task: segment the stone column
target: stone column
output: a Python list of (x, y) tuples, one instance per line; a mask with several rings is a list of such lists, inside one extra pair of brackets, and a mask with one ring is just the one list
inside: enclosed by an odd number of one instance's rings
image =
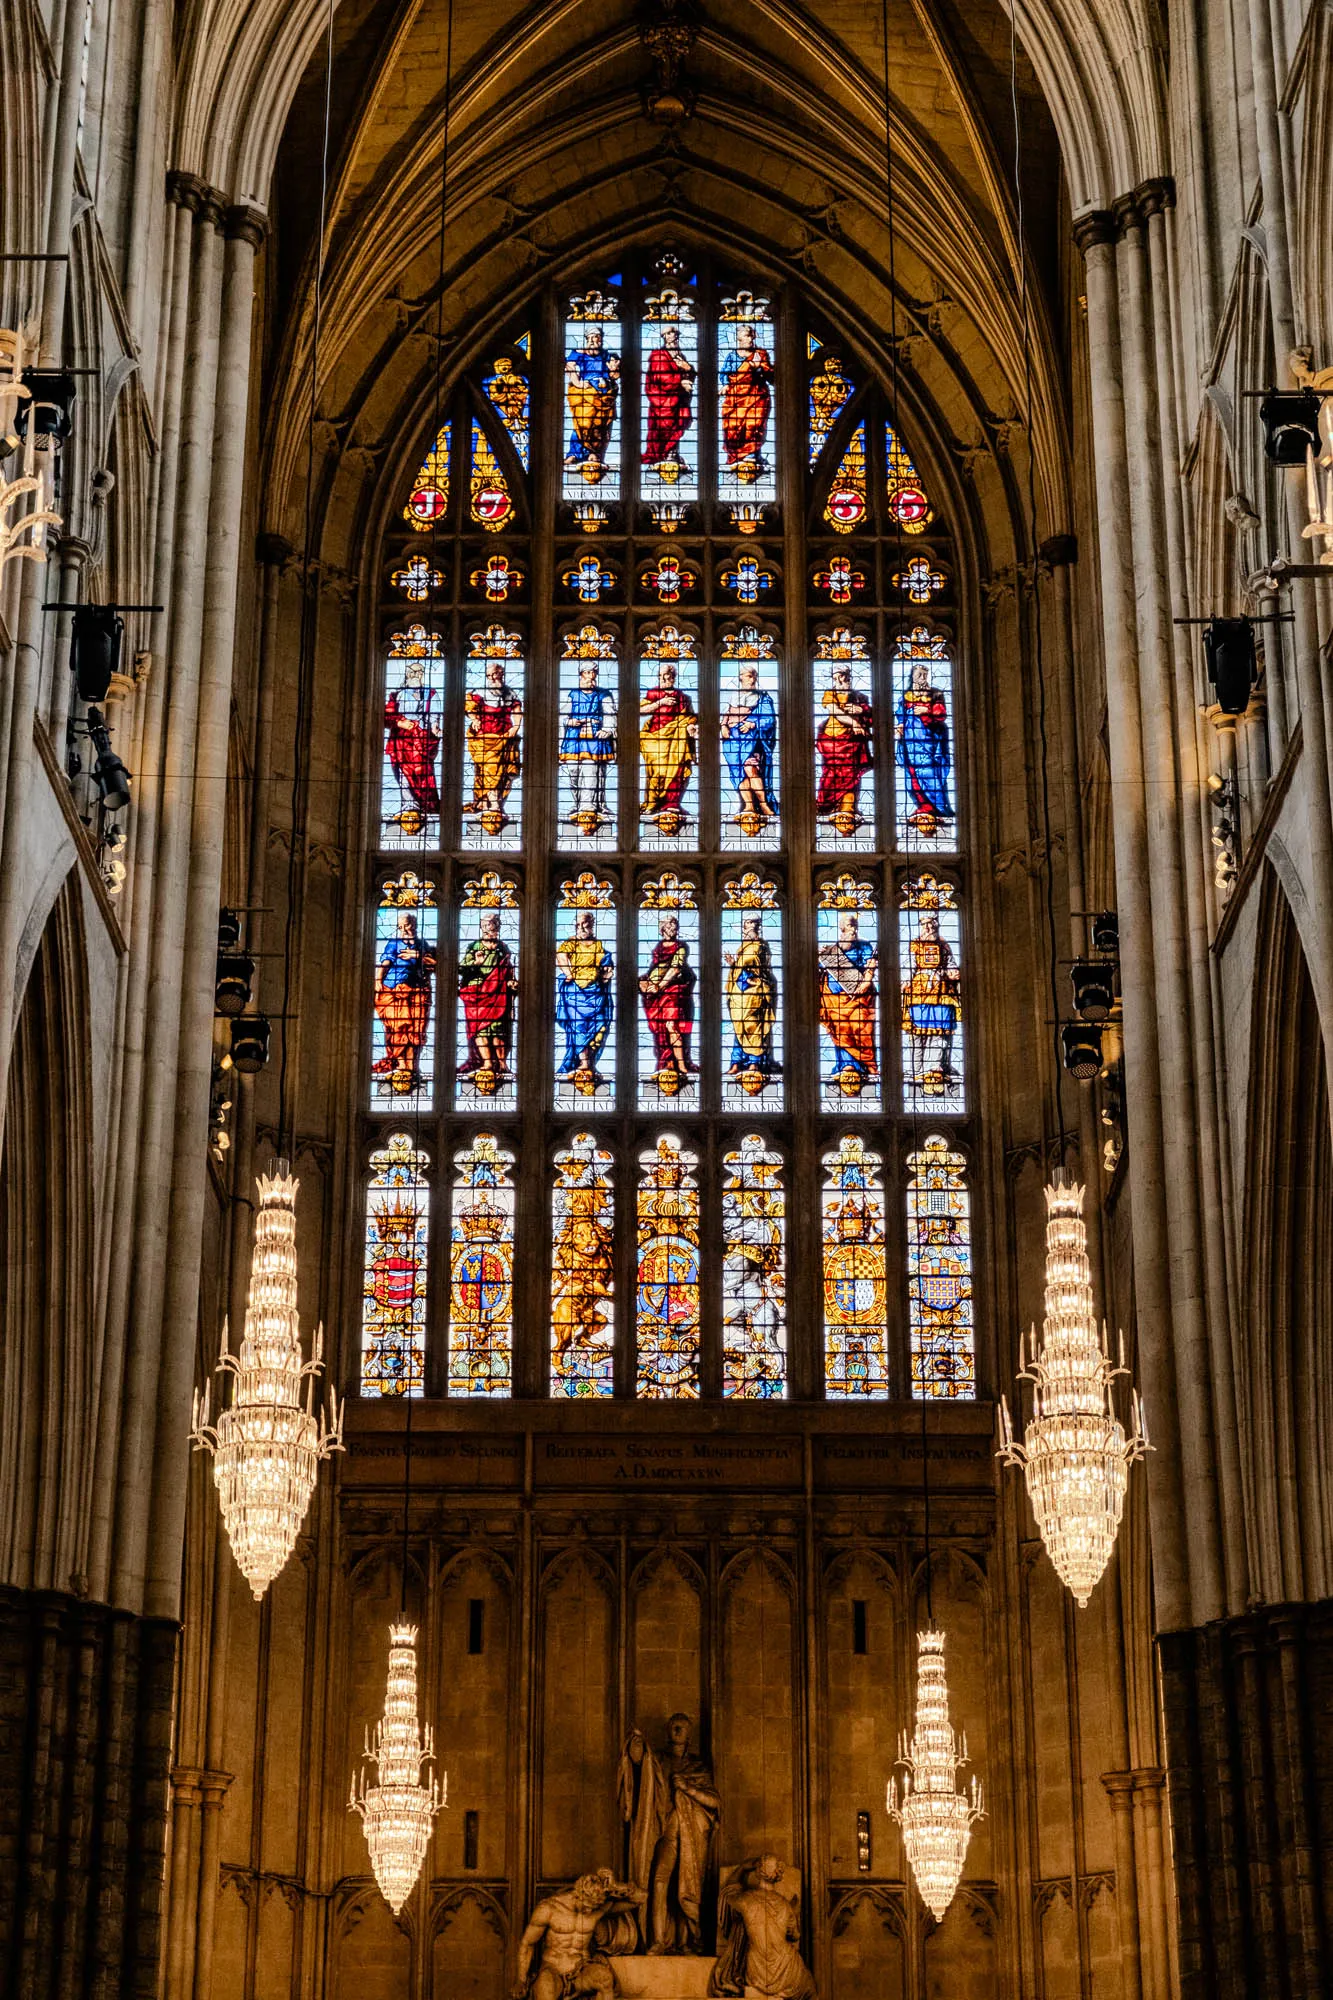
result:
[(1161, 1768), (1140, 1768), (1132, 1773), (1136, 1849), (1143, 1855), (1146, 1944), (1144, 1992), (1145, 2000), (1169, 2000), (1175, 1989), (1168, 1921), (1169, 1883), (1164, 1856), (1162, 1813), (1165, 1773)]
[(1075, 242), (1084, 254), (1098, 535), (1123, 998), (1126, 1084), (1134, 1121), (1129, 1166), (1133, 1214), (1138, 1367), (1150, 1418), (1161, 1447), (1149, 1462), (1156, 1606), (1159, 1624), (1190, 1624), (1190, 1573), (1185, 1551), (1179, 1432), (1167, 1286), (1170, 1246), (1166, 1228), (1153, 946), (1138, 690), (1139, 667), (1135, 609), (1137, 579), (1126, 527), (1130, 513), (1113, 217), (1098, 210), (1075, 225)]
[(1141, 1964), (1138, 1887), (1132, 1815), (1133, 1772), (1122, 1771), (1102, 1775), (1101, 1782), (1108, 1795), (1111, 1806), (1116, 1878), (1116, 1905), (1124, 2000), (1141, 2000), (1144, 1991)]
[(122, 1395), (134, 1245), (148, 998), (157, 902), (157, 853), (162, 814), (167, 698), (172, 678), (167, 636), (187, 323), (190, 310), (193, 224), (206, 189), (194, 176), (172, 174), (166, 183), (172, 248), (172, 287), (163, 370), (153, 595), (164, 607), (151, 626), (155, 666), (147, 691), (135, 801), (129, 817), (127, 859), (131, 873), (130, 946), (124, 1017), (121, 1086), (122, 1118), (115, 1172), (117, 1228), (112, 1235), (104, 1307), (104, 1345), (90, 1532), (89, 1577), (93, 1596), (109, 1597), (115, 1485), (121, 1442)]
[[(158, 1397), (173, 1168), (177, 1059), (182, 1021), (182, 947), (188, 905), (204, 598), (199, 564), (200, 525), (206, 522), (212, 474), (217, 366), (222, 197), (206, 189), (195, 218), (178, 473), (166, 672), (170, 674), (150, 971), (145, 1028), (143, 1114), (137, 1181), (138, 1206), (133, 1249), (133, 1280), (120, 1463), (136, 1467), (137, 1478), (121, 1480), (117, 1497), (113, 1583), (114, 1600), (138, 1606), (142, 1602), (151, 1502), (145, 1471), (152, 1462), (159, 1415)], [(193, 1367), (193, 1341), (181, 1338), (181, 1326), (194, 1327), (199, 1305), (194, 1295), (184, 1321), (173, 1324), (171, 1344), (185, 1350)], [(185, 1484), (177, 1467), (180, 1506)], [(168, 1592), (174, 1607), (178, 1575)]]
[[(1125, 434), (1135, 445), (1129, 456), (1130, 535), (1136, 600), (1145, 824), (1153, 943), (1158, 1055), (1156, 1086), (1159, 1094), (1170, 1317), (1183, 1470), (1190, 1499), (1183, 1521), (1188, 1551), (1190, 1623), (1202, 1623), (1225, 1610), (1217, 1478), (1217, 1458), (1208, 1321), (1204, 1300), (1196, 1148), (1198, 1111), (1194, 1069), (1194, 1023), (1179, 800), (1182, 776), (1171, 669), (1173, 633), (1164, 577), (1171, 561), (1162, 489), (1164, 475), (1143, 206), (1134, 195), (1117, 204), (1122, 229), (1118, 253)], [(1138, 1097), (1130, 1099), (1131, 1122), (1138, 1112)]]
[(198, 1809), (202, 1796), (199, 1770), (177, 1766), (171, 1773), (172, 1806), (170, 1867), (165, 1960), (165, 2000), (179, 2000), (186, 1990), (185, 1964), (193, 1901), (191, 1887), (197, 1868)]
[[(217, 925), (225, 821), (232, 674), (249, 401), (255, 254), (267, 227), (260, 211), (243, 206), (229, 209), (224, 218), (225, 249), (209, 503), (202, 585), (202, 615), (190, 849), (175, 1105), (174, 1155), (163, 1326), (169, 1330), (193, 1324), (197, 1308), (206, 1175), (206, 1135), (211, 1072)], [(195, 1365), (193, 1343), (169, 1337), (163, 1341), (156, 1401), (158, 1440), (154, 1465), (146, 1601), (170, 1616), (177, 1609), (185, 1498), (179, 1455), (188, 1420)]]

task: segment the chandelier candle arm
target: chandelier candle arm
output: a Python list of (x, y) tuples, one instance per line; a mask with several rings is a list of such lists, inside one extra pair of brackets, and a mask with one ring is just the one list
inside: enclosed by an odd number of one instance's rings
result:
[(299, 1184), (280, 1159), (271, 1177), (258, 1177), (259, 1202), (243, 1336), (238, 1353), (232, 1353), (225, 1321), (216, 1373), (233, 1378), (231, 1399), (210, 1422), (210, 1390), (195, 1391), (191, 1435), (195, 1448), (211, 1452), (224, 1524), (236, 1561), (258, 1601), (291, 1555), (313, 1493), (319, 1462), (342, 1447), (342, 1408), (330, 1386), (327, 1417), (314, 1415), (314, 1385), (323, 1368), (323, 1328), (316, 1329), (311, 1361), (304, 1361), (300, 1343), (295, 1236), (295, 1195)]
[(1029, 1365), (1020, 1333), (1018, 1380), (1032, 1382), (1032, 1413), (1021, 1440), (1017, 1440), (1006, 1399), (1001, 1399), (999, 1459), (1022, 1469), (1040, 1534), (1055, 1567), (1082, 1608), (1106, 1569), (1122, 1517), (1130, 1465), (1150, 1448), (1137, 1390), (1132, 1390), (1129, 1433), (1116, 1415), (1111, 1386), (1115, 1377), (1127, 1374), (1122, 1331), (1118, 1336), (1117, 1363), (1111, 1361), (1106, 1325), (1097, 1326), (1082, 1213), (1084, 1188), (1058, 1180), (1046, 1188), (1047, 1220), (1045, 1311), (1042, 1336)]
[(943, 1632), (928, 1628), (918, 1632), (918, 1674), (915, 1725), (911, 1738), (902, 1732), (898, 1760), (904, 1776), (889, 1779), (886, 1804), (889, 1816), (901, 1826), (907, 1857), (921, 1896), (938, 1922), (942, 1920), (957, 1890), (974, 1822), (984, 1816), (982, 1787), (975, 1775), (965, 1789), (958, 1786), (958, 1770), (969, 1761), (965, 1736), (957, 1735), (950, 1724)]
[(389, 1634), (389, 1664), (383, 1715), (372, 1733), (368, 1728), (361, 1769), (354, 1771), (348, 1805), (362, 1820), (375, 1879), (395, 1916), (399, 1914), (421, 1871), (435, 1817), (446, 1803), (447, 1778), (434, 1773), (435, 1754), (432, 1728), (419, 1725), (416, 1647), (417, 1627), (391, 1624)]

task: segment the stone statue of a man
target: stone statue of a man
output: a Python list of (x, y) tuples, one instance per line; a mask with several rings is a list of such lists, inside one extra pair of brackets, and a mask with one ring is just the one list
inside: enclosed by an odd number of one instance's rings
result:
[(573, 1996), (592, 1995), (609, 2000), (614, 1990), (614, 1974), (601, 1954), (633, 1952), (639, 1937), (637, 1913), (644, 1900), (643, 1892), (615, 1881), (609, 1868), (583, 1875), (568, 1889), (544, 1898), (532, 1912), (519, 1945), (513, 2000), (573, 2000)]
[(818, 2000), (813, 1977), (798, 1953), (800, 1926), (798, 1902), (783, 1891), (785, 1863), (771, 1852), (742, 1867), (721, 1898), (720, 1926), (725, 1942), (710, 1979), (709, 1994), (725, 1996), (755, 1994), (766, 2000)]
[(630, 1734), (621, 1757), (618, 1784), (620, 1811), (629, 1828), (629, 1876), (637, 1888), (648, 1891), (647, 1932), (649, 1953), (699, 1954), (702, 1948), (700, 1914), (714, 1831), (720, 1818), (720, 1801), (709, 1764), (690, 1749), (691, 1718), (679, 1712), (667, 1724), (668, 1750), (656, 1753), (638, 1728)]

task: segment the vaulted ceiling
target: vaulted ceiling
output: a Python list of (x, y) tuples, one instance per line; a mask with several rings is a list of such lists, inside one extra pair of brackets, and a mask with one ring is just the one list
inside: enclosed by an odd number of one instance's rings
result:
[[(1010, 21), (993, 0), (886, 0), (825, 0), (816, 15), (784, 0), (694, 0), (686, 17), (693, 32), (678, 81), (687, 115), (654, 118), (651, 100), (664, 78), (644, 32), (682, 15), (618, 0), (453, 0), (437, 0), (343, 0), (334, 15), (328, 217), (318, 396), (328, 559), (351, 562), (387, 482), (419, 443), (435, 378), (435, 327), (442, 325), (447, 369), (507, 319), (536, 284), (628, 239), (666, 234), (712, 241), (770, 280), (799, 279), (876, 365), (888, 365), (890, 235), (884, 138), (884, 22), (888, 30), (898, 336), (918, 447), (947, 486), (965, 465), (972, 486), (1010, 512), (1021, 473), (1024, 379), (1017, 213), (1013, 181), (1014, 103), (1022, 133), (1024, 224), (1034, 348), (1034, 434), (1044, 533), (1066, 527), (1069, 502), (1061, 340), (1062, 185), (1059, 147), (1045, 101), (1021, 48), (1011, 78)], [(311, 57), (284, 126), (271, 192), (274, 232), (268, 265), (265, 430), (268, 525), (291, 528), (303, 485), (314, 245), (319, 211), (325, 64), (322, 44)], [(446, 101), (449, 106), (443, 309), (440, 313), (440, 216)]]

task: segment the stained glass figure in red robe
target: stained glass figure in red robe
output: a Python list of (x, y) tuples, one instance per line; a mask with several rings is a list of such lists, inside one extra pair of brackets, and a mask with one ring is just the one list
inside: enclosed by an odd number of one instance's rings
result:
[(721, 407), (720, 420), (725, 461), (734, 478), (747, 485), (755, 484), (767, 467), (764, 451), (771, 414), (773, 367), (770, 352), (757, 343), (755, 327), (746, 320), (735, 325), (732, 345), (724, 352), (720, 367)]
[(815, 741), (821, 765), (815, 806), (818, 817), (830, 820), (837, 832), (852, 835), (861, 823), (860, 798), (862, 782), (873, 761), (871, 704), (866, 695), (853, 687), (850, 665), (836, 663), (831, 669), (830, 684), (821, 697), (822, 718)]
[(436, 844), (440, 809), (438, 758), (440, 749), (443, 657), (440, 635), (416, 624), (392, 637), (387, 667), (384, 715), (384, 775), (381, 810), (384, 844), (391, 847), (425, 843)]
[(682, 350), (680, 326), (669, 322), (661, 327), (660, 342), (649, 354), (645, 377), (645, 396), (647, 407), (647, 423), (643, 451), (644, 468), (653, 468), (663, 477), (674, 478), (686, 467), (678, 454), (682, 439), (693, 420), (693, 393), (697, 371), (692, 361)]

